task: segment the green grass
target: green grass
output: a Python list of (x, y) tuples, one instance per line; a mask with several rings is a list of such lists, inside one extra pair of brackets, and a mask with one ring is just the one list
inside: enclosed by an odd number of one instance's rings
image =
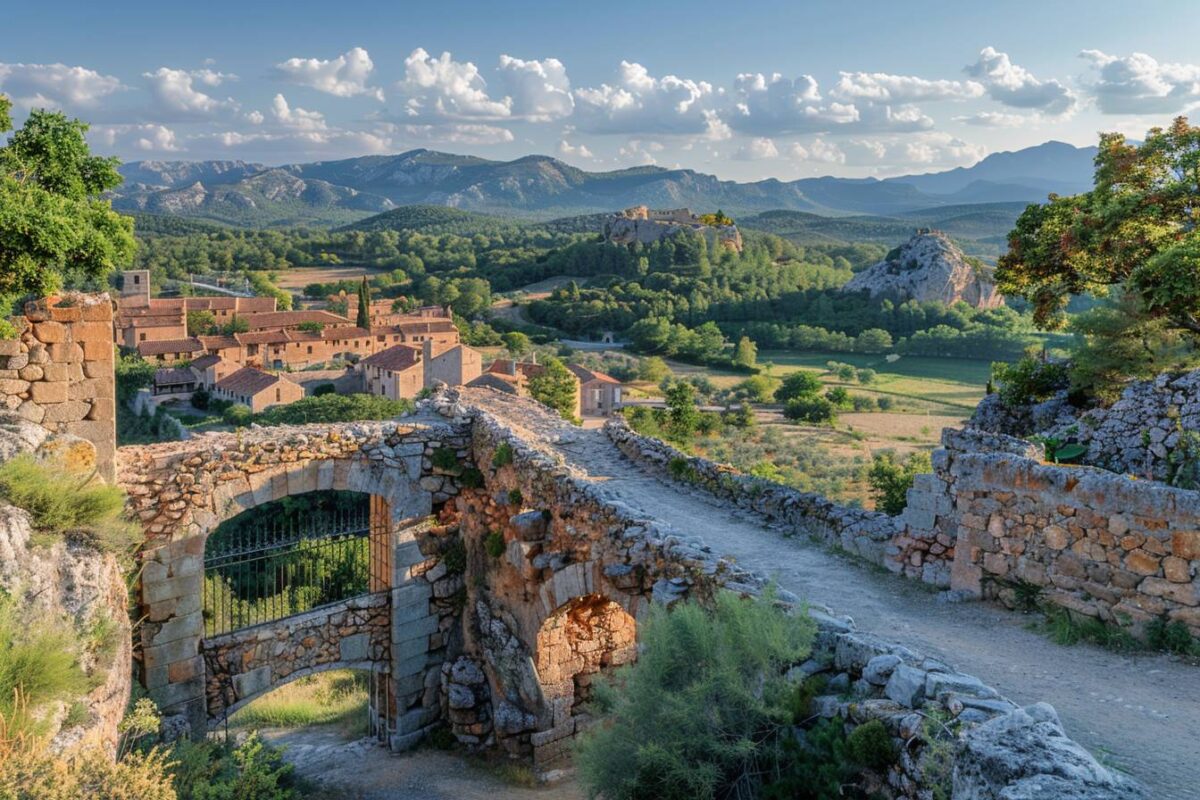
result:
[(21, 612), (13, 598), (0, 594), (0, 714), (8, 734), (40, 735), (45, 732), (46, 720), (39, 712), (47, 704), (81, 694), (87, 690), (87, 679), (78, 660), (76, 633), (69, 624), (59, 624), (57, 620), (36, 616), (30, 611)]
[(366, 731), (368, 697), (367, 674), (352, 670), (334, 670), (302, 678), (278, 688), (235, 712), (230, 718), (231, 726), (248, 729), (269, 728), (298, 728), (319, 725), (336, 725), (349, 737), (365, 735)]

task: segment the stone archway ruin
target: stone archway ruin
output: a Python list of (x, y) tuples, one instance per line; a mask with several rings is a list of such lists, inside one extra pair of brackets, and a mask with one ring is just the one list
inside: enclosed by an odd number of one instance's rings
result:
[(552, 727), (569, 727), (575, 734), (586, 724), (585, 705), (591, 699), (591, 684), (603, 671), (632, 662), (637, 656), (636, 636), (637, 624), (633, 617), (618, 604), (599, 594), (591, 594), (570, 601), (559, 608), (544, 621), (538, 632), (534, 662), (546, 707), (552, 716)]

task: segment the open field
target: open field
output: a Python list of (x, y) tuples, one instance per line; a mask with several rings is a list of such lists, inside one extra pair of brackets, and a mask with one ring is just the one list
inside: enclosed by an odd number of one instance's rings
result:
[(343, 265), (339, 266), (296, 266), (286, 270), (280, 270), (275, 284), (280, 288), (300, 295), (305, 286), (315, 282), (326, 283), (343, 280), (358, 279), (365, 275), (372, 275), (390, 271), (385, 268), (357, 265)]

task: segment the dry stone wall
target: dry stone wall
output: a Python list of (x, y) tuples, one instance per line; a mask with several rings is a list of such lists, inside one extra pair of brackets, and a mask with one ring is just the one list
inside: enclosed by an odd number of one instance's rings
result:
[(24, 315), (14, 320), (20, 329), (20, 338), (0, 341), (0, 407), (53, 432), (73, 434), (92, 442), (96, 449), (97, 469), (106, 480), (112, 481), (115, 475), (115, 392), (112, 302), (108, 295), (70, 294), (27, 304)]

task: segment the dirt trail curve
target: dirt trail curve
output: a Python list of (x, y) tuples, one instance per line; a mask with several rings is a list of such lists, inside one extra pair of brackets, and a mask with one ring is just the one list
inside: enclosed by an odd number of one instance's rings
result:
[(716, 553), (734, 557), (739, 564), (774, 578), (783, 589), (852, 617), (860, 627), (939, 658), (995, 687), (1004, 695), (1023, 705), (1045, 700), (1056, 707), (1068, 733), (1107, 764), (1141, 779), (1156, 800), (1195, 800), (1200, 797), (1200, 669), (1167, 656), (1118, 654), (1090, 646), (1062, 647), (1024, 627), (1029, 618), (982, 603), (944, 604), (926, 587), (841, 556), (802, 537), (786, 538), (751, 516), (733, 514), (709, 495), (651, 477), (625, 458), (601, 430), (581, 430), (544, 416), (529, 416), (527, 405), (511, 417), (504, 412), (513, 406), (489, 393), (486, 406), (515, 428), (523, 428), (546, 449), (556, 451), (585, 478), (642, 515), (670, 525), (683, 534), (699, 538)]

